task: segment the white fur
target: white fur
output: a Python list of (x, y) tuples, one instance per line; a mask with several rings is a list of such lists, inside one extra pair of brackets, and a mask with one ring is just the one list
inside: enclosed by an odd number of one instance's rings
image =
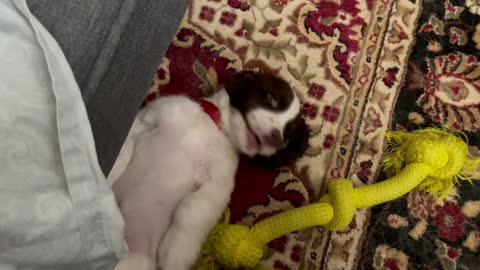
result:
[[(148, 258), (163, 270), (186, 270), (190, 269), (200, 253), (201, 246), (209, 231), (216, 223), (227, 206), (234, 186), (234, 177), (238, 162), (238, 151), (252, 156), (262, 151), (263, 145), (253, 145), (249, 142), (247, 126), (241, 114), (230, 106), (228, 95), (223, 90), (210, 99), (221, 110), (221, 131), (198, 104), (185, 97), (179, 96), (164, 97), (152, 102), (138, 115), (109, 177), (109, 183), (112, 183), (114, 192), (125, 221), (125, 236), (129, 249), (129, 255), (118, 264), (117, 270), (130, 269), (134, 270), (151, 269)], [(292, 114), (291, 110), (299, 111), (299, 105), (294, 105), (285, 113), (274, 114), (274, 122), (255, 122), (268, 128), (274, 125), (285, 125)], [(260, 109), (249, 114), (258, 121), (270, 116)], [(255, 129), (255, 133), (264, 131)]]

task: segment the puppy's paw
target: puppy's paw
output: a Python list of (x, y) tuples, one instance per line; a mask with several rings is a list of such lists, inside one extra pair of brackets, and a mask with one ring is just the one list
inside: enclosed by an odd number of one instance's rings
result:
[(129, 255), (122, 259), (121, 259), (114, 269), (115, 270), (134, 270), (132, 269), (139, 270), (155, 270), (155, 264), (153, 260), (147, 256), (141, 255)]
[(198, 257), (200, 251), (199, 244), (192, 240), (186, 232), (184, 231), (173, 228), (170, 228), (163, 240), (161, 246), (159, 250), (159, 265), (162, 270), (190, 270), (193, 265)]

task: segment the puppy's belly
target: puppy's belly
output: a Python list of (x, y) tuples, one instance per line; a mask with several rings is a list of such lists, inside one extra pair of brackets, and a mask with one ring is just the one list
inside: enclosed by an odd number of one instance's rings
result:
[(210, 164), (208, 152), (205, 144), (198, 143), (184, 144), (179, 145), (171, 140), (162, 140), (158, 142), (153, 142), (137, 145), (131, 161), (122, 175), (112, 186), (125, 222), (125, 238), (131, 254), (146, 254), (156, 259), (158, 247), (170, 224), (176, 207), (182, 200), (197, 189), (204, 181), (208, 181)]

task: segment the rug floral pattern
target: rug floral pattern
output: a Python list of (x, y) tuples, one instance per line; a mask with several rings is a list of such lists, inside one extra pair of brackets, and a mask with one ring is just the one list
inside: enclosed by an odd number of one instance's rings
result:
[[(480, 27), (470, 24), (480, 11), (477, 1), (449, 2), (409, 0), (193, 0), (180, 28), (158, 69), (145, 102), (167, 94), (185, 94), (197, 99), (217, 88), (239, 69), (260, 69), (279, 75), (291, 84), (302, 102), (303, 114), (311, 130), (308, 152), (292, 166), (279, 171), (271, 171), (260, 168), (243, 158), (237, 174), (237, 184), (231, 200), (231, 222), (251, 225), (271, 215), (315, 201), (325, 190), (325, 184), (333, 178), (346, 177), (357, 186), (374, 183), (379, 176), (384, 140), (381, 132), (392, 128), (411, 129), (437, 123), (465, 130), (474, 139), (479, 125), (477, 60), (480, 40)], [(480, 237), (477, 215), (480, 211), (480, 204), (475, 199), (474, 189), (464, 197), (460, 187), (461, 200), (452, 196), (447, 203), (436, 203), (423, 193), (415, 192), (397, 201), (368, 210), (358, 210), (350, 227), (341, 232), (331, 233), (319, 228), (312, 228), (284, 236), (271, 242), (268, 246), (261, 264), (265, 269), (423, 269), (416, 266), (428, 265), (429, 269), (461, 261), (465, 265), (474, 260)], [(428, 249), (424, 255), (414, 252), (416, 247)]]
[[(480, 55), (480, 1), (448, 1), (423, 1), (423, 9), (416, 31), (416, 43), (411, 53), (405, 85), (399, 95), (392, 121), (394, 129), (409, 130), (435, 125), (442, 125), (465, 132), (468, 137), (471, 154), (479, 155), (480, 137), (480, 69), (478, 62)], [(372, 208), (370, 226), (364, 241), (359, 269), (386, 269), (390, 270), (403, 269), (480, 269), (480, 183), (467, 184), (456, 187), (457, 196), (452, 196), (441, 202), (437, 202), (429, 195), (416, 190), (398, 200)]]

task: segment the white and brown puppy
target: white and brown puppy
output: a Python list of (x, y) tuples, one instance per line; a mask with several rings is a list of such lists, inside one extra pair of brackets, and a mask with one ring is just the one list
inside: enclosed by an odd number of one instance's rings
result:
[(182, 270), (190, 269), (199, 255), (202, 243), (227, 206), (234, 186), (234, 178), (240, 154), (245, 154), (271, 166), (282, 166), (301, 155), (307, 149), (308, 129), (300, 114), (300, 103), (291, 87), (283, 80), (267, 74), (245, 71), (235, 74), (225, 88), (213, 96), (199, 103), (183, 96), (162, 97), (150, 103), (139, 114), (109, 178), (114, 181), (113, 189), (125, 222), (125, 237), (130, 254), (118, 264), (116, 269), (139, 270), (143, 269)]

